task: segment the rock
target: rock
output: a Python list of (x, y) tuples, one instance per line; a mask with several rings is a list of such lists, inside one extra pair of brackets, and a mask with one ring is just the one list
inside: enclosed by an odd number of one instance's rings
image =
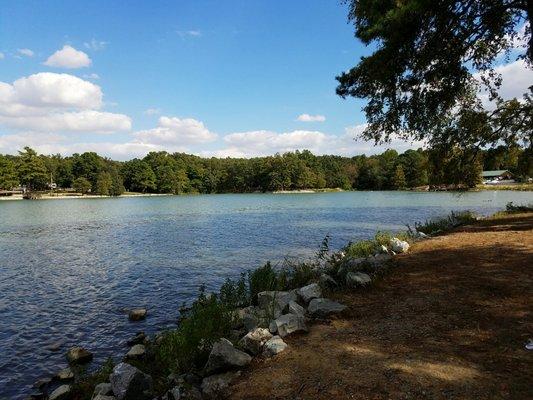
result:
[[(294, 301), (290, 301), (288, 305), (288, 313), (297, 315), (303, 317), (305, 316), (305, 309), (300, 305)], [(276, 330), (277, 332), (277, 328), (276, 326)]]
[(266, 311), (270, 315), (276, 318), (283, 314), (283, 311), (287, 306), (290, 301), (297, 301), (297, 295), (295, 291), (266, 291), (258, 293), (258, 303), (260, 308)]
[(139, 359), (145, 356), (146, 352), (146, 347), (142, 344), (136, 344), (130, 349), (126, 355), (126, 359)]
[(399, 240), (398, 238), (392, 238), (390, 241), (391, 248), (394, 252), (399, 253), (403, 253), (407, 252), (410, 246), (409, 245), (406, 241)]
[(179, 385), (167, 391), (162, 397), (162, 400), (202, 400), (202, 395), (199, 389), (195, 387), (187, 387), (183, 385)]
[(326, 317), (332, 314), (343, 312), (346, 308), (346, 306), (331, 300), (323, 298), (316, 299), (312, 299), (308, 307), (308, 313), (315, 317)]
[(346, 276), (346, 285), (350, 287), (365, 286), (371, 283), (371, 279), (370, 276), (365, 273), (359, 272), (348, 272)]
[(110, 381), (112, 388), (114, 394), (118, 400), (150, 400), (152, 393), (152, 378), (133, 366), (123, 362), (114, 367), (112, 374), (110, 376)]
[(61, 385), (50, 394), (48, 399), (51, 400), (65, 400), (70, 398), (71, 392), (71, 386), (69, 385)]
[(54, 377), (54, 379), (61, 381), (66, 381), (73, 380), (74, 378), (74, 374), (71, 368), (67, 368), (60, 370)]
[(322, 273), (319, 278), (319, 280), (320, 284), (324, 287), (336, 287), (339, 285), (338, 284), (330, 275), (323, 273)]
[(38, 380), (33, 384), (33, 387), (42, 391), (51, 383), (52, 379), (50, 378), (42, 378)]
[(269, 325), (269, 329), (270, 333), (275, 334), (277, 333), (277, 326), (274, 320), (272, 321), (271, 321)]
[(134, 309), (130, 310), (128, 316), (130, 321), (138, 321), (143, 320), (145, 319), (147, 314), (147, 310), (143, 308), (137, 308), (139, 309)]
[(264, 348), (263, 352), (266, 356), (270, 357), (279, 353), (283, 351), (287, 348), (287, 344), (284, 342), (280, 336), (273, 336), (272, 338), (265, 343), (263, 348)]
[(99, 395), (107, 396), (111, 396), (113, 394), (112, 387), (110, 383), (101, 383), (97, 385), (94, 387), (93, 398)]
[(281, 337), (284, 337), (292, 333), (297, 332), (307, 331), (308, 330), (304, 320), (303, 316), (294, 314), (286, 314), (281, 316), (275, 320), (277, 334)]
[(241, 368), (249, 364), (252, 358), (244, 352), (235, 348), (231, 342), (224, 338), (222, 338), (215, 342), (209, 356), (205, 369), (208, 374), (234, 369)]
[(212, 400), (216, 400), (226, 398), (229, 394), (229, 389), (231, 384), (234, 379), (241, 375), (238, 370), (237, 372), (229, 372), (221, 374), (209, 376), (203, 379), (201, 386), (202, 392), (205, 399)]
[(350, 271), (359, 270), (365, 266), (368, 262), (367, 258), (359, 257), (361, 258), (346, 259), (341, 265), (338, 270), (337, 275), (342, 278)]
[(248, 333), (241, 339), (239, 343), (241, 347), (250, 353), (256, 355), (260, 353), (265, 342), (272, 338), (272, 334), (270, 333), (268, 329), (262, 328), (257, 328), (252, 331)]
[(384, 245), (380, 245), (382, 246), (379, 246), (378, 250), (378, 254), (388, 254), (389, 252), (388, 248)]
[(127, 341), (127, 345), (129, 346), (133, 346), (137, 344), (145, 344), (146, 340), (147, 342), (147, 337), (145, 333), (141, 331), (142, 332), (139, 332), (131, 339)]
[(30, 400), (47, 400), (48, 398), (48, 397), (45, 393), (39, 392), (40, 393), (35, 393), (29, 394), (29, 396), (25, 399)]
[(93, 357), (92, 353), (85, 349), (81, 347), (73, 347), (68, 350), (66, 357), (67, 359), (70, 364), (81, 364), (89, 362), (93, 359)]
[(251, 306), (240, 310), (239, 313), (242, 313), (242, 322), (246, 332), (245, 333), (250, 331), (258, 327), (264, 327), (268, 325), (269, 321), (268, 315), (267, 311), (258, 307)]
[(113, 396), (98, 394), (100, 395), (98, 395), (91, 400), (115, 400), (117, 399)]
[(308, 285), (301, 288), (297, 290), (297, 293), (304, 303), (304, 304), (308, 304), (313, 298), (320, 298), (322, 295), (322, 293), (319, 285), (315, 283)]

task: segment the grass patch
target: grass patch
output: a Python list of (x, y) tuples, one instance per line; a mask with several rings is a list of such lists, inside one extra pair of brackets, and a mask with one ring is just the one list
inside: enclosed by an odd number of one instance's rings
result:
[[(456, 227), (477, 221), (476, 216), (473, 212), (469, 211), (463, 211), (461, 212), (452, 212), (449, 216), (427, 220), (423, 223), (415, 223), (415, 228), (416, 232), (421, 232), (428, 235), (444, 232), (448, 231)], [(414, 233), (408, 225), (409, 230), (413, 235)]]

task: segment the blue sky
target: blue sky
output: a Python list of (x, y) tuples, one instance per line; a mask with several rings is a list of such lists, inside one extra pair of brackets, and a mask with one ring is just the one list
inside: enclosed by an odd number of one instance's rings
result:
[[(251, 156), (304, 148), (320, 153), (357, 154), (363, 152), (371, 153), (384, 150), (352, 139), (365, 126), (361, 100), (344, 100), (335, 95), (336, 75), (354, 65), (361, 56), (370, 51), (354, 38), (352, 25), (348, 24), (346, 6), (337, 1), (312, 0), (300, 1), (272, 1), (246, 0), (224, 1), (107, 1), (83, 2), (49, 1), (5, 1), (0, 9), (0, 153), (12, 153), (28, 143), (43, 153), (70, 153), (91, 150), (119, 159), (141, 156), (152, 150), (185, 151), (208, 156)], [(400, 150), (417, 145), (394, 142), (390, 146)]]

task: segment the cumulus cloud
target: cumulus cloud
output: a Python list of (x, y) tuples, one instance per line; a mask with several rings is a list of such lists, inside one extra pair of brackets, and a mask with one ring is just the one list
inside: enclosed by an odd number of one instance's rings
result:
[(326, 119), (327, 118), (323, 115), (312, 115), (304, 113), (305, 114), (302, 114), (297, 117), (297, 121), (304, 122), (324, 122)]
[(39, 73), (20, 78), (11, 84), (0, 81), (0, 125), (14, 129), (38, 131), (81, 132), (107, 133), (131, 129), (131, 119), (125, 115), (99, 111), (102, 105), (103, 94), (99, 86), (68, 74), (44, 73)]
[(58, 50), (47, 59), (44, 63), (44, 65), (54, 67), (70, 69), (74, 69), (86, 67), (90, 66), (92, 61), (87, 54), (82, 51), (77, 50), (69, 45), (65, 45), (62, 49)]
[(34, 52), (30, 49), (26, 48), (20, 48), (22, 49), (17, 49), (17, 53), (20, 55), (28, 57), (32, 57), (34, 56)]
[(202, 122), (191, 118), (182, 119), (174, 117), (163, 116), (159, 118), (158, 127), (140, 131), (134, 133), (134, 137), (139, 141), (145, 143), (176, 145), (181, 145), (205, 143), (215, 140), (218, 136), (214, 133), (209, 131)]
[(108, 42), (104, 41), (99, 41), (93, 38), (90, 42), (85, 42), (84, 45), (87, 49), (95, 51), (103, 50), (107, 46)]

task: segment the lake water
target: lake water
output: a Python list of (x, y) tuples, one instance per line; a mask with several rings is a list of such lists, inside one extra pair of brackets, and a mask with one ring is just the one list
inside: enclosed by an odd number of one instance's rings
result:
[[(31, 392), (31, 386), (37, 379), (51, 375), (66, 366), (64, 355), (69, 346), (81, 345), (94, 352), (96, 365), (109, 356), (121, 357), (126, 351), (125, 341), (138, 331), (153, 333), (175, 323), (179, 305), (195, 298), (200, 284), (206, 284), (208, 289), (217, 289), (225, 277), (237, 277), (240, 272), (260, 266), (268, 260), (280, 261), (286, 256), (308, 256), (315, 252), (326, 234), (330, 234), (332, 247), (339, 248), (348, 241), (371, 237), (377, 230), (401, 230), (408, 224), (446, 214), (450, 211), (468, 209), (487, 214), (503, 208), (507, 202), (533, 203), (533, 192), (483, 191), (474, 193), (354, 192), (311, 194), (254, 194), (27, 201), (0, 201), (0, 399), (19, 399)], [(145, 321), (133, 323), (128, 321), (125, 309), (139, 306), (148, 307), (149, 315)]]

